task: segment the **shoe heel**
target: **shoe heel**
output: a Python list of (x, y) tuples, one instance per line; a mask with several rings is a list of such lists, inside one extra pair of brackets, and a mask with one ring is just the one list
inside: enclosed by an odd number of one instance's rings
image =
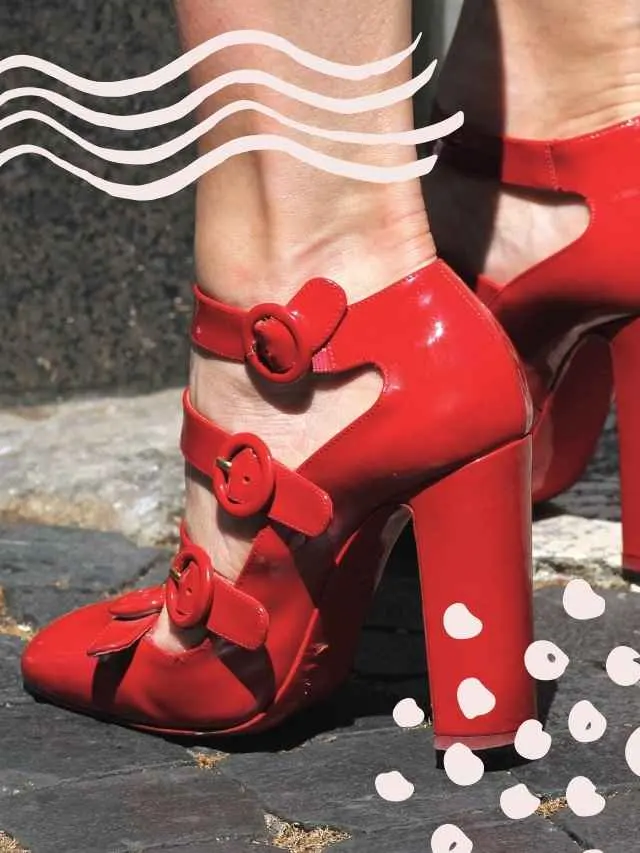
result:
[(619, 450), (621, 515), (622, 523), (622, 571), (637, 581), (640, 577), (640, 319), (635, 319), (616, 330), (611, 337), (611, 342)]
[[(524, 654), (533, 638), (531, 531), (531, 438), (527, 437), (501, 448), (443, 478), (410, 500), (419, 562), (429, 682), (436, 749), (445, 749), (457, 742), (479, 750), (512, 744), (521, 722), (536, 717), (535, 684), (525, 669)], [(460, 604), (483, 624), (479, 634), (466, 639), (456, 639), (445, 630), (465, 616)], [(476, 625), (468, 616), (453, 634)], [(487, 708), (488, 691), (496, 698), (494, 708)]]

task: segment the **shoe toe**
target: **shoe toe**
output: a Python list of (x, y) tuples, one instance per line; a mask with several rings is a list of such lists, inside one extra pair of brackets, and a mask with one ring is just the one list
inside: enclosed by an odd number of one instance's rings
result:
[(82, 608), (56, 620), (38, 633), (26, 647), (21, 661), (24, 686), (29, 692), (60, 704), (75, 708), (88, 708), (93, 704), (98, 659), (89, 655), (88, 650), (91, 644), (107, 627), (110, 621), (109, 602), (105, 601)]

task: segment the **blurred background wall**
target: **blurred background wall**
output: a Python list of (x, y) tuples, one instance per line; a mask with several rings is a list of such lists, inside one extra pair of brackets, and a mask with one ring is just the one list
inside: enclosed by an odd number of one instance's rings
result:
[[(126, 202), (103, 194), (37, 156), (23, 156), (0, 168), (0, 405), (10, 405), (106, 391), (141, 392), (181, 384), (185, 381), (190, 297), (193, 188), (158, 202)], [(80, 75), (105, 80), (141, 75), (165, 64), (180, 52), (170, 0), (108, 0), (0, 0), (0, 58), (24, 52), (58, 63)], [(134, 169), (104, 165), (38, 122), (28, 122), (0, 131), (0, 151), (25, 142), (43, 146), (102, 176), (121, 181), (136, 181)], [(461, 0), (441, 0), (432, 5), (416, 3), (416, 27), (427, 33), (415, 62), (421, 67), (444, 50), (454, 28)], [(183, 79), (157, 93), (136, 96), (125, 103), (101, 101), (99, 109), (133, 112), (166, 106), (187, 93)], [(0, 119), (19, 109), (38, 109), (61, 118), (75, 132), (87, 134), (87, 126), (57, 111), (40, 99), (22, 98), (0, 109)], [(13, 71), (0, 78), (0, 93), (16, 86), (45, 86), (69, 94), (66, 89), (33, 72)], [(127, 137), (127, 145), (153, 146), (189, 127), (189, 121)], [(91, 129), (91, 138), (98, 144), (115, 146), (114, 133)], [(163, 176), (163, 165), (145, 168), (144, 180)], [(419, 120), (428, 114), (428, 91), (416, 106)], [(177, 166), (188, 163), (194, 154), (188, 150), (173, 161)], [(74, 100), (96, 107), (91, 97), (72, 92)]]

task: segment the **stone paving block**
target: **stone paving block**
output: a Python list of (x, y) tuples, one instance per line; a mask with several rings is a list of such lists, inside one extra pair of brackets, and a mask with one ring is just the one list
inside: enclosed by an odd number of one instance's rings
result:
[(229, 853), (233, 850), (231, 839), (250, 840), (267, 840), (264, 814), (253, 794), (216, 772), (187, 767), (163, 767), (110, 775), (51, 787), (0, 799), (0, 825), (34, 853), (120, 853), (185, 846), (192, 844), (208, 845), (218, 839), (227, 841)]
[(23, 409), (0, 411), (0, 480), (4, 484), (0, 499), (0, 510), (15, 518), (49, 524), (118, 531), (142, 544), (152, 544), (177, 535), (176, 515), (183, 510), (184, 463), (178, 447), (181, 419), (181, 394), (176, 390), (130, 398), (112, 397), (67, 402), (46, 408), (40, 420), (29, 420), (22, 416)]
[(640, 608), (640, 598), (637, 592), (622, 590), (596, 590), (606, 601), (605, 615), (591, 620), (578, 621), (566, 614), (562, 606), (563, 588), (554, 586), (538, 590), (535, 597), (536, 638), (550, 640), (559, 646), (574, 661), (599, 663), (603, 666), (611, 650), (618, 645), (627, 645), (640, 648), (640, 622), (638, 615)]
[(0, 709), (0, 797), (59, 784), (64, 781), (117, 772), (131, 771), (141, 767), (166, 766), (183, 763), (195, 764), (194, 760), (181, 746), (162, 739), (98, 721), (42, 703), (33, 702)]
[(640, 808), (640, 790), (633, 789), (608, 796), (605, 808), (600, 814), (592, 817), (578, 817), (568, 809), (563, 810), (552, 817), (553, 822), (572, 835), (580, 845), (579, 849), (599, 849), (607, 853), (637, 853), (640, 846), (638, 835), (638, 822), (637, 818)]
[(567, 732), (569, 714), (576, 703), (585, 700), (591, 702), (607, 719), (609, 726), (614, 727), (622, 725), (640, 725), (640, 684), (627, 687), (621, 687), (613, 683), (604, 669), (595, 664), (574, 660), (557, 682), (538, 682), (539, 707), (547, 732), (560, 734)]
[(7, 610), (17, 622), (38, 628), (42, 627), (60, 616), (78, 608), (97, 601), (104, 596), (95, 592), (72, 589), (62, 589), (55, 587), (43, 587), (33, 588), (17, 587), (7, 589), (4, 594), (4, 599)]
[(24, 691), (20, 675), (19, 663), (24, 643), (19, 637), (0, 635), (0, 714), (4, 713), (3, 706), (9, 704), (24, 703), (30, 701)]
[[(387, 731), (371, 731), (336, 738), (332, 741), (315, 740), (290, 751), (266, 755), (262, 753), (233, 754), (220, 765), (223, 775), (239, 780), (259, 793), (265, 810), (283, 819), (310, 825), (327, 825), (347, 831), (374, 831), (391, 827), (421, 825), (428, 821), (449, 822), (457, 815), (495, 807), (503, 789), (516, 783), (508, 771), (487, 773), (481, 784), (471, 790), (455, 786), (436, 765), (430, 734), (425, 729), (401, 730), (397, 728)], [(407, 802), (393, 803), (383, 800), (376, 791), (374, 784), (377, 774), (400, 771), (415, 787), (415, 794)]]
[(60, 589), (75, 589), (99, 593), (109, 590), (115, 590), (133, 581), (150, 566), (159, 553), (156, 549), (137, 547), (120, 534), (61, 527), (46, 527), (35, 525), (0, 524), (0, 586), (5, 588), (54, 586)]
[(156, 585), (160, 585), (166, 581), (168, 574), (171, 560), (176, 552), (176, 548), (170, 550), (166, 549), (159, 551), (156, 558), (147, 572), (134, 583), (134, 588), (143, 588)]
[(354, 671), (361, 675), (378, 678), (382, 683), (388, 678), (408, 680), (426, 677), (425, 647), (423, 633), (366, 630), (362, 635), (353, 666)]
[[(536, 815), (521, 821), (510, 821), (502, 815), (480, 816), (469, 817), (463, 814), (459, 819), (450, 821), (462, 830), (473, 843), (473, 853), (558, 853), (582, 853), (582, 848), (559, 827)], [(430, 842), (433, 833), (442, 823), (428, 822), (421, 826), (401, 827), (356, 836), (336, 846), (335, 853), (424, 853), (431, 849)]]
[(621, 786), (631, 786), (638, 780), (628, 767), (625, 758), (625, 744), (636, 727), (632, 725), (611, 725), (599, 741), (586, 744), (576, 742), (568, 732), (554, 736), (550, 752), (542, 759), (514, 768), (512, 772), (517, 779), (527, 785), (533, 793), (555, 797), (564, 795), (568, 784), (575, 776), (586, 776), (601, 792), (614, 790)]
[(404, 566), (411, 570), (409, 574), (405, 573), (400, 574), (402, 564), (397, 560), (389, 566), (385, 573), (376, 593), (366, 620), (367, 625), (376, 628), (402, 628), (406, 631), (415, 632), (422, 634), (423, 624), (419, 582), (416, 562), (411, 563), (408, 556)]

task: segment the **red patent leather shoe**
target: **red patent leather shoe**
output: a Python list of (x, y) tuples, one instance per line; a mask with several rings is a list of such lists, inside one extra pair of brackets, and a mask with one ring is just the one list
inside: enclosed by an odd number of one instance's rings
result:
[[(323, 278), (309, 280), (287, 306), (263, 304), (247, 312), (222, 305), (198, 291), (192, 334), (194, 345), (215, 355), (244, 362), (270, 382), (293, 382), (308, 372), (339, 373), (370, 364), (384, 376), (383, 391), (374, 406), (294, 471), (279, 463), (255, 434), (228, 434), (194, 410), (185, 391), (182, 449), (187, 460), (206, 477), (222, 510), (235, 516), (257, 516), (262, 526), (236, 585), (216, 573), (207, 554), (182, 531), (182, 543), (165, 584), (86, 607), (56, 621), (32, 640), (23, 657), (23, 676), (28, 690), (64, 706), (132, 726), (172, 734), (226, 734), (261, 731), (329, 693), (347, 676), (365, 613), (397, 529), (397, 511), (406, 505), (412, 510), (419, 555), (433, 714), (437, 748), (459, 741), (481, 748), (511, 743), (521, 722), (535, 715), (534, 689), (522, 659), (532, 638), (530, 528), (530, 446), (531, 406), (518, 358), (499, 324), (443, 262), (437, 261), (367, 299), (349, 306), (341, 287)], [(207, 626), (207, 638), (182, 655), (163, 651), (153, 642), (153, 627), (165, 602), (170, 619), (180, 628)], [(460, 707), (457, 696), (466, 679), (479, 679), (495, 697), (495, 708), (479, 716)], [(468, 639), (454, 639), (444, 628), (445, 612), (458, 602), (482, 622), (482, 632)]]
[(552, 498), (580, 478), (593, 452), (611, 403), (611, 390), (615, 384), (619, 436), (623, 541), (623, 567), (632, 574), (640, 571), (640, 117), (603, 130), (570, 139), (551, 141), (488, 138), (465, 126), (442, 143), (441, 158), (456, 168), (491, 177), (509, 185), (582, 195), (591, 213), (590, 223), (584, 234), (564, 249), (530, 268), (505, 285), (496, 285), (483, 275), (477, 278), (477, 295), (488, 305), (510, 335), (524, 361), (535, 406), (533, 492), (536, 501)]

